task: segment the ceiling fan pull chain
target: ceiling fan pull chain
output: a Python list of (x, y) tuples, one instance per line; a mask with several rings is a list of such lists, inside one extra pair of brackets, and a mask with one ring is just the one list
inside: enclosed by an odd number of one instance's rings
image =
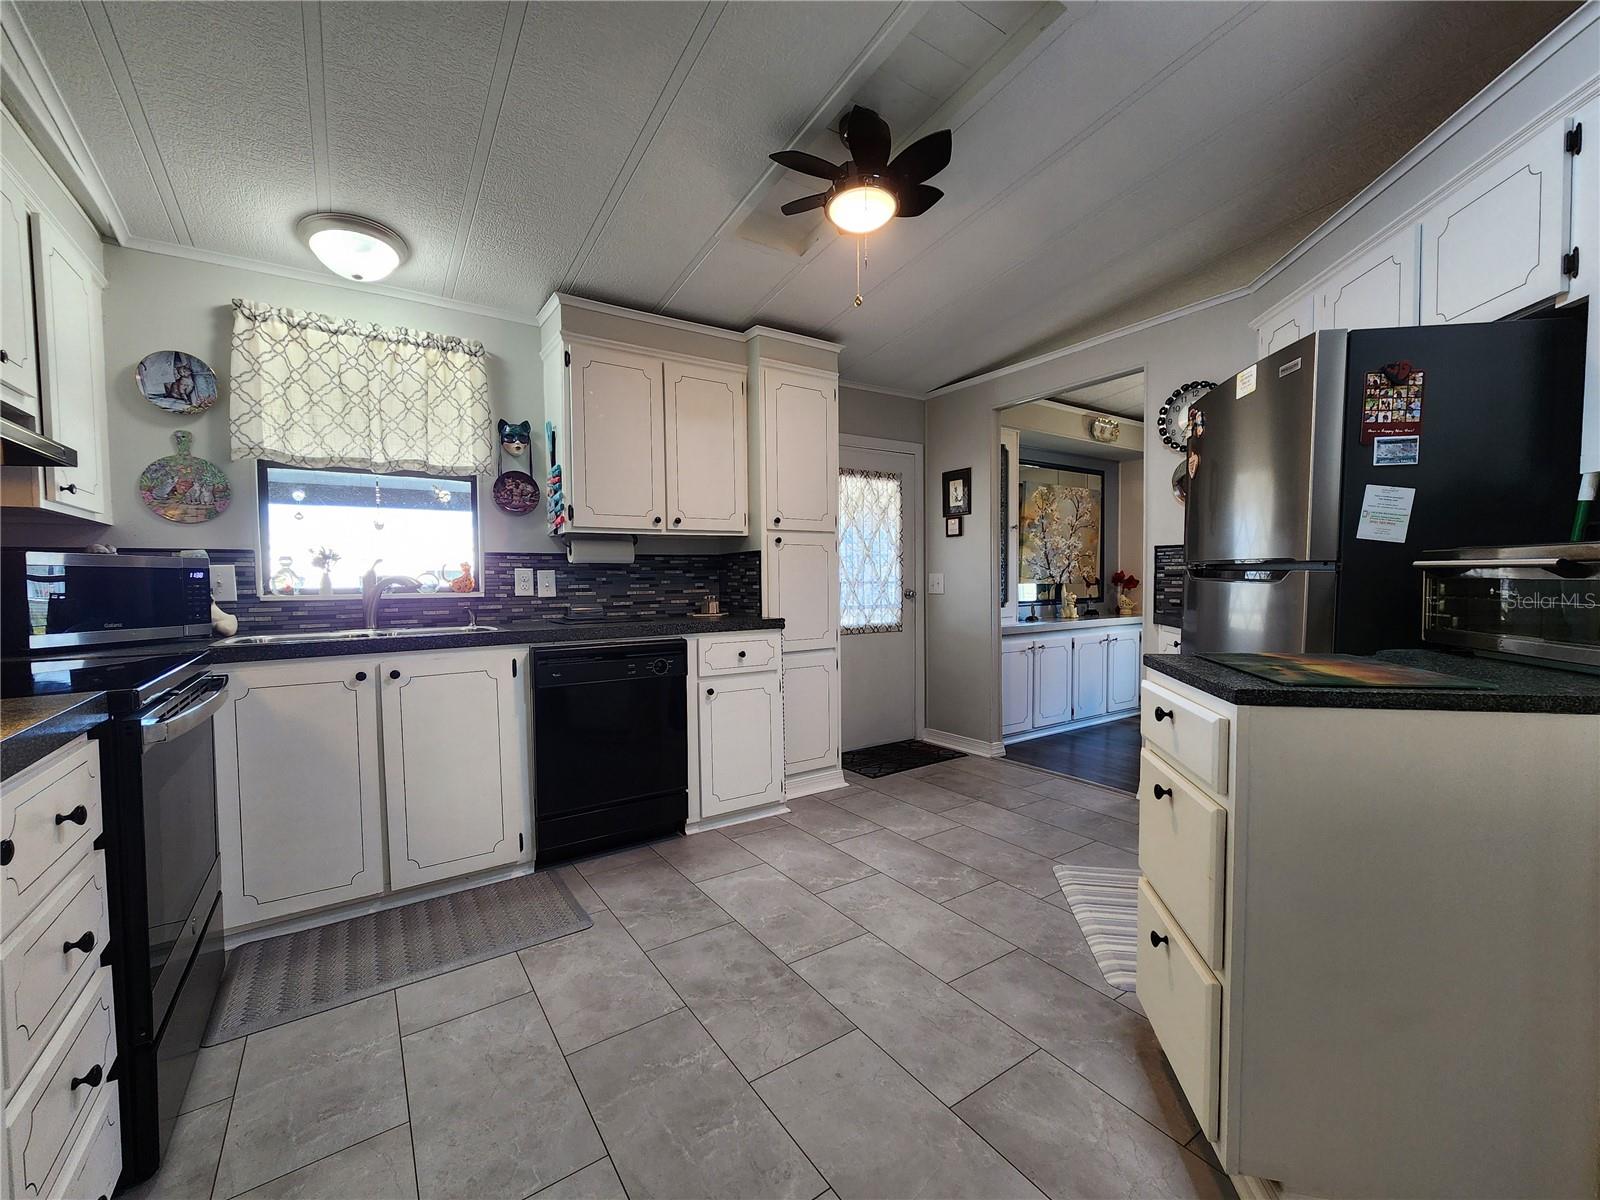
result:
[(865, 247), (865, 235), (861, 235), (858, 239), (856, 261), (856, 294), (853, 302), (854, 306), (859, 308), (864, 302), (861, 286), (861, 278)]

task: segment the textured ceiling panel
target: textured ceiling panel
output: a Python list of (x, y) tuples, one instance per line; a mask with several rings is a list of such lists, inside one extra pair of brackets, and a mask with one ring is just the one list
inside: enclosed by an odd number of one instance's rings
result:
[(323, 88), (325, 93), (331, 206), (382, 220), (403, 234), (414, 254), (392, 277), (393, 284), (433, 292), (442, 291), (471, 173), (475, 151), (507, 11), (500, 3), (340, 3), (320, 4)]
[(1132, 417), (1142, 417), (1144, 410), (1145, 378), (1142, 370), (1131, 374), (1079, 388), (1061, 394), (1058, 398), (1066, 402), (1104, 411), (1113, 412)]
[(105, 6), (117, 42), (195, 246), (275, 263), (301, 262), (292, 218), (313, 209), (316, 198), (301, 5), (288, 3), (208, 2), (110, 3)]
[(548, 4), (529, 6), (455, 294), (465, 300), (535, 311), (567, 274), (702, 14), (700, 5), (667, 3)]
[(23, 23), (46, 62), (57, 89), (71, 100), (70, 112), (102, 176), (113, 183), (112, 193), (132, 235), (169, 242), (178, 237), (165, 209), (81, 3), (58, 0), (27, 0), (16, 5)]
[(928, 5), (928, 10), (913, 29), (913, 34), (935, 47), (944, 54), (970, 69), (978, 66), (999, 48), (1007, 35), (1006, 30), (984, 18), (971, 6), (961, 3), (937, 3)]
[(826, 19), (819, 19), (818, 5), (808, 3), (730, 4), (722, 14), (576, 280), (581, 290), (599, 296), (655, 307), (765, 171), (769, 152), (784, 148), (848, 69), (893, 10), (892, 4), (864, 3), (828, 5)]

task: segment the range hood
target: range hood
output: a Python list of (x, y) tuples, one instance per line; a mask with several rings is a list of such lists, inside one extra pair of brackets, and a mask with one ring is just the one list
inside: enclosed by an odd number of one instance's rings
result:
[(77, 467), (78, 455), (74, 449), (44, 436), (5, 416), (0, 414), (0, 465), (30, 467)]

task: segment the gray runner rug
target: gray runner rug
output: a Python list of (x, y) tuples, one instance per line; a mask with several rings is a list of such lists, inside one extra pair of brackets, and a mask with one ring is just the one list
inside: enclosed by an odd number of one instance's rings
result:
[(1067, 901), (1108, 984), (1122, 991), (1135, 991), (1138, 926), (1137, 907), (1137, 888), (1141, 873), (1137, 869), (1058, 866), (1053, 869)]
[(593, 921), (553, 871), (543, 871), (242, 945), (230, 953), (204, 1044), (213, 1046), (408, 984), (589, 928)]

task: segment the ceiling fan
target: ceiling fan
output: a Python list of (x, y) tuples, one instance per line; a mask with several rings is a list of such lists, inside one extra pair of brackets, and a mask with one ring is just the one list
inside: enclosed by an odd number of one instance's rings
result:
[(781, 211), (790, 216), (822, 207), (830, 220), (845, 234), (867, 234), (879, 228), (895, 217), (915, 217), (925, 212), (945, 194), (925, 182), (949, 165), (953, 138), (947, 129), (919, 139), (890, 161), (891, 134), (888, 125), (875, 111), (856, 105), (844, 116), (839, 134), (852, 159), (837, 165), (816, 155), (793, 149), (770, 154), (770, 159), (794, 171), (830, 181), (832, 186), (824, 191), (783, 204)]

